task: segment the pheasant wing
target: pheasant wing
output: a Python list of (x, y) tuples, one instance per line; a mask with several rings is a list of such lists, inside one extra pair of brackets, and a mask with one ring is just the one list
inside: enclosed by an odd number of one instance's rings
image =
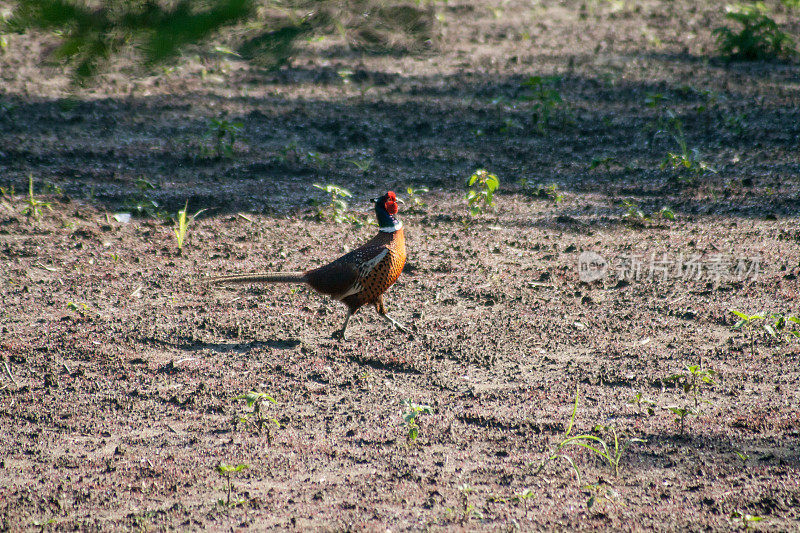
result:
[(360, 292), (362, 288), (360, 283), (388, 253), (388, 249), (384, 246), (365, 246), (352, 251), (333, 262), (305, 273), (308, 284), (319, 292), (330, 295), (338, 299)]

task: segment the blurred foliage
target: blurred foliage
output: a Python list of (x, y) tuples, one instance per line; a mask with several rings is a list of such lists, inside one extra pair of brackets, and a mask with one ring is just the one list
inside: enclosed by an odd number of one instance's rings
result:
[(426, 45), (430, 41), (434, 18), (434, 1), (413, 1), (359, 0), (344, 2), (332, 0), (19, 0), (14, 2), (11, 16), (5, 24), (5, 30), (21, 33), (36, 30), (54, 35), (60, 42), (49, 50), (48, 59), (70, 66), (75, 82), (85, 82), (106, 68), (112, 59), (126, 53), (132, 54), (133, 62), (146, 68), (173, 60), (189, 45), (201, 45), (226, 28), (224, 38), (232, 41), (232, 49), (242, 58), (272, 68), (284, 64), (295, 52), (295, 45), (299, 38), (338, 33), (349, 47), (372, 52), (406, 51)]
[[(740, 28), (736, 30), (726, 27), (721, 27), (714, 30), (722, 54), (732, 59), (754, 61), (780, 59), (792, 59), (798, 55), (794, 40), (789, 34), (782, 30), (775, 20), (770, 16), (770, 11), (761, 1), (749, 4), (738, 4), (726, 7), (726, 19), (739, 24)], [(791, 7), (788, 2), (786, 7)]]

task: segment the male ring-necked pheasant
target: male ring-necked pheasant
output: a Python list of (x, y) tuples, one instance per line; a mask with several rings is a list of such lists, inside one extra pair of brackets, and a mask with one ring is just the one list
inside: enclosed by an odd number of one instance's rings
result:
[(408, 331), (404, 326), (387, 314), (382, 294), (391, 287), (398, 278), (405, 264), (406, 258), (405, 242), (402, 222), (397, 219), (398, 205), (395, 193), (390, 191), (379, 198), (373, 199), (379, 230), (378, 234), (365, 244), (328, 264), (305, 272), (267, 273), (257, 273), (212, 277), (204, 281), (213, 284), (262, 282), (271, 283), (306, 283), (318, 292), (332, 297), (344, 303), (349, 308), (343, 327), (333, 333), (333, 337), (344, 339), (347, 326), (351, 316), (361, 307), (368, 304), (374, 304), (379, 315), (404, 332)]

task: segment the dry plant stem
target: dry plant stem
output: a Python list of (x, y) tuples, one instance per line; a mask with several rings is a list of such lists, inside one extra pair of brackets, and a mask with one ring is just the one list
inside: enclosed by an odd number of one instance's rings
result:
[(15, 380), (8, 365), (6, 361), (2, 361), (6, 372), (8, 376), (14, 384), (18, 387), (19, 387), (19, 383)]

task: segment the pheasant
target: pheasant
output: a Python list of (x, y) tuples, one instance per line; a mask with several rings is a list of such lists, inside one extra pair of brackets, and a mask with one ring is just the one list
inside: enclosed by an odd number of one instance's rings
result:
[(387, 314), (383, 295), (397, 280), (405, 264), (406, 258), (405, 242), (402, 222), (397, 219), (398, 201), (394, 192), (390, 191), (379, 198), (373, 199), (379, 230), (378, 234), (362, 246), (326, 265), (304, 272), (238, 274), (210, 278), (204, 281), (211, 284), (244, 283), (262, 282), (269, 283), (305, 283), (318, 292), (332, 297), (344, 303), (348, 309), (344, 325), (333, 333), (332, 337), (343, 339), (351, 316), (363, 305), (374, 304), (378, 314), (399, 330), (409, 332), (402, 324)]

